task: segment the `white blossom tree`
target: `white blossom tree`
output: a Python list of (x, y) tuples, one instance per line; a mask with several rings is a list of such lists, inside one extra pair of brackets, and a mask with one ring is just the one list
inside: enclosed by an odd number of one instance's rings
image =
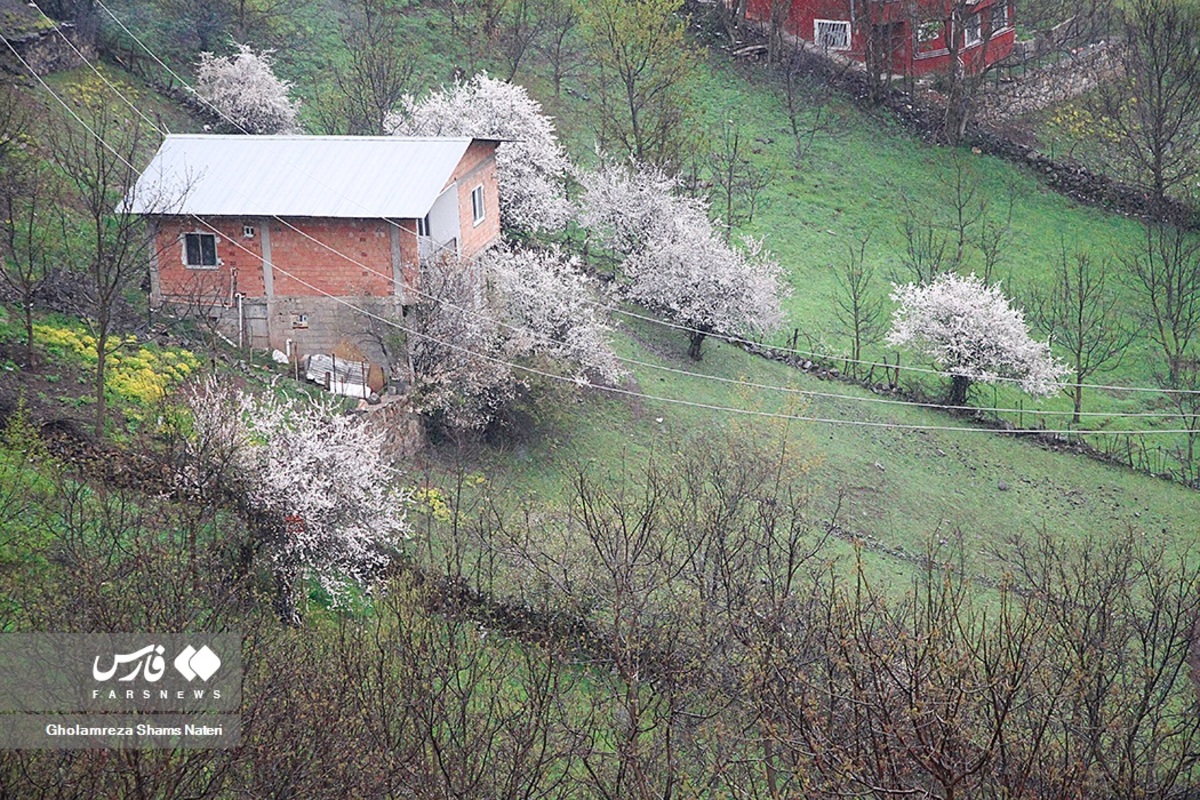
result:
[(593, 299), (594, 289), (580, 268), (577, 258), (565, 255), (555, 247), (543, 250), (498, 248), (488, 252), (479, 262), (489, 280), (493, 307), (499, 311), (505, 332), (505, 353), (516, 358), (538, 354), (572, 367), (577, 371), (576, 380), (581, 383), (615, 383), (624, 373), (607, 339), (608, 327), (603, 320)]
[(236, 53), (230, 56), (218, 56), (208, 52), (201, 52), (197, 70), (196, 93), (199, 99), (212, 107), (221, 119), (221, 128), (230, 132), (242, 132), (252, 134), (283, 134), (299, 132), (297, 117), (299, 103), (288, 97), (292, 84), (275, 76), (272, 65), (272, 50), (265, 50), (256, 54), (249, 45), (235, 43)]
[(994, 383), (1002, 379), (1017, 379), (1024, 391), (1035, 396), (1047, 396), (1058, 388), (1058, 381), (1068, 373), (1067, 368), (1051, 355), (1049, 343), (1036, 341), (1031, 337), (1022, 312), (1012, 306), (996, 284), (989, 286), (973, 274), (966, 277), (951, 272), (942, 274), (926, 285), (908, 284), (894, 287), (892, 298), (897, 304), (887, 342), (892, 345), (909, 347), (932, 360), (938, 368), (949, 373), (951, 380), (948, 403), (953, 406), (965, 405), (969, 388), (973, 382)]
[(678, 181), (656, 166), (634, 162), (607, 162), (603, 160), (597, 170), (580, 172), (579, 179), (584, 188), (578, 215), (579, 223), (596, 235), (605, 247), (622, 256), (628, 256), (643, 249), (654, 240), (670, 234), (672, 228), (702, 231), (711, 229), (706, 206), (701, 200), (680, 195)]
[(569, 371), (579, 385), (616, 383), (624, 374), (607, 339), (607, 327), (591, 298), (595, 292), (575, 260), (556, 249), (497, 248), (480, 257), (474, 264), (436, 263), (425, 264), (420, 281), (427, 299), (418, 309), (415, 335), (410, 337), (417, 403), (420, 411), (454, 429), (484, 429), (522, 385), (527, 385), (527, 375), (511, 363), (538, 359), (539, 369), (547, 366)]
[(516, 385), (512, 370), (503, 355), (501, 328), (487, 305), (480, 273), (476, 266), (452, 260), (423, 261), (419, 279), (423, 300), (417, 305), (408, 342), (414, 382), (412, 397), (415, 409), (437, 426), (453, 430), (481, 430), (515, 394)]
[(410, 95), (403, 97), (403, 111), (391, 116), (386, 125), (393, 134), (404, 136), (471, 136), (504, 140), (496, 152), (501, 205), (501, 223), (507, 231), (533, 232), (563, 228), (570, 216), (570, 206), (566, 198), (566, 183), (570, 168), (570, 162), (555, 133), (553, 121), (541, 112), (541, 106), (523, 87), (479, 73), (469, 80), (430, 94), (419, 101)]
[(366, 585), (380, 575), (410, 531), (406, 516), (410, 495), (396, 484), (400, 473), (383, 456), (383, 432), (370, 426), (363, 418), (336, 413), (332, 400), (291, 401), (274, 396), (258, 396), (235, 390), (213, 378), (193, 388), (187, 399), (194, 426), (181, 479), (192, 482), (198, 490), (221, 491), (232, 497), (254, 536), (254, 549), (268, 559), (275, 580), (277, 611), (285, 624), (300, 624), (299, 596), (306, 578), (314, 578), (337, 602), (350, 584)]
[(628, 166), (609, 164), (580, 177), (585, 189), (579, 216), (581, 224), (593, 231), (605, 246), (623, 258), (621, 270), (625, 295), (664, 315), (685, 328), (689, 337), (689, 357), (700, 360), (703, 341), (709, 334), (740, 335), (765, 334), (782, 322), (780, 268), (756, 239), (744, 238), (741, 248), (729, 245), (715, 232), (703, 201), (679, 195), (676, 181), (658, 169), (630, 162)]

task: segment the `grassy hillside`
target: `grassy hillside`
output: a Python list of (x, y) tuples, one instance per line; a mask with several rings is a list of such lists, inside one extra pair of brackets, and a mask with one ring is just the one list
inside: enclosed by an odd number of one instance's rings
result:
[[(918, 221), (947, 225), (956, 193), (971, 192), (970, 204), (985, 203), (987, 217), (1008, 225), (1007, 243), (992, 275), (1018, 296), (1043, 281), (1062, 249), (1088, 248), (1100, 259), (1128, 251), (1138, 241), (1138, 224), (1055, 195), (1022, 168), (963, 149), (933, 147), (835, 95), (830, 106), (839, 123), (815, 136), (812, 148), (799, 163), (771, 67), (737, 64), (714, 54), (702, 61), (695, 80), (695, 147), (690, 168), (701, 171), (727, 120), (736, 123), (754, 165), (771, 172), (754, 219), (741, 232), (763, 237), (784, 267), (793, 290), (785, 302), (787, 325), (775, 341), (794, 340), (831, 361), (846, 353), (847, 338), (829, 313), (837, 288), (835, 272), (850, 247), (863, 238), (879, 295), (888, 293), (888, 280), (908, 280), (903, 267), (905, 209)], [(794, 421), (790, 428), (812, 465), (818, 505), (829, 511), (844, 492), (840, 518), (846, 529), (908, 552), (955, 530), (979, 540), (972, 550), (987, 568), (989, 547), (1013, 532), (1050, 529), (1068, 536), (1133, 529), (1185, 537), (1200, 519), (1192, 494), (1155, 480), (988, 432), (916, 431), (894, 426), (954, 427), (968, 424), (939, 412), (884, 404), (784, 394), (639, 367), (632, 369), (637, 388), (648, 395), (764, 413), (840, 421), (845, 424)], [(536, 417), (534, 442), (493, 453), (495, 467), (515, 485), (550, 490), (567, 463), (566, 452), (607, 463), (628, 451), (635, 457), (684, 445), (689, 437), (740, 418), (747, 425), (781, 425), (778, 420), (647, 400), (592, 398)], [(714, 342), (701, 364), (685, 363), (679, 335), (628, 318), (618, 318), (623, 356), (723, 379), (870, 399), (871, 395), (842, 383), (826, 383)], [(335, 3), (310, 3), (293, 16), (244, 30), (256, 46), (270, 46), (294, 34), (294, 44), (276, 53), (280, 71), (294, 82), (312, 120), (332, 82), (330, 67), (346, 58), (338, 26), (346, 10)], [(416, 94), (447, 81), (452, 67), (505, 69), (500, 59), (486, 47), (470, 48), (443, 8), (410, 5), (403, 14), (402, 36), (415, 43), (411, 89)], [(514, 76), (544, 103), (577, 161), (588, 163), (595, 142), (589, 103), (580, 90), (583, 58), (556, 95), (545, 62), (535, 52)], [(978, 405), (1029, 410), (997, 415), (1035, 427), (1037, 410), (1067, 411), (1066, 397), (1035, 403), (1010, 390), (981, 388), (973, 398)], [(113, 5), (131, 53), (137, 49), (130, 32), (152, 49), (180, 24)], [(1143, 336), (1104, 382), (1152, 386), (1157, 358)], [(1152, 407), (1152, 395), (1087, 392), (1084, 410), (1143, 411)], [(202, 125), (141, 87), (139, 97), (175, 131)], [(51, 81), (65, 91), (104, 91), (90, 71), (78, 70)], [(1094, 421), (1111, 429), (1179, 426), (1166, 416)], [(1179, 437), (1157, 437), (1144, 442), (1166, 464)], [(915, 373), (903, 373), (902, 382), (936, 395), (939, 383)], [(1046, 416), (1039, 425), (1052, 429), (1066, 427), (1063, 416)], [(867, 359), (896, 357), (878, 345), (868, 348)], [(172, 64), (186, 71), (182, 50)]]

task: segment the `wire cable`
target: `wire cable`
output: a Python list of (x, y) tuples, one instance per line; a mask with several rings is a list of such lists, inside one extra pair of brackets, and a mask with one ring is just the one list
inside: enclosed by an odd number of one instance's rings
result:
[[(964, 432), (973, 431), (1022, 435), (1051, 435), (1062, 436), (1082, 433), (1076, 430), (1009, 430), (980, 427), (908, 424), (832, 418), (771, 412), (666, 397), (610, 386), (587, 384), (591, 388), (608, 393), (702, 409), (792, 421), (894, 430)], [(450, 342), (443, 341), (366, 309), (317, 287), (286, 269), (273, 265), (275, 269), (313, 291), (358, 313), (413, 336), (425, 339), (446, 348), (526, 373), (578, 386), (578, 380), (480, 353)], [(47, 92), (101, 145), (130, 169), (136, 171), (136, 167), (83, 120), (36, 72), (11, 44), (5, 40), (6, 46)], [(1116, 435), (1160, 435), (1190, 433), (1186, 428), (1130, 431), (1087, 430), (1087, 434)], [(197, 215), (191, 215), (198, 223), (218, 234), (218, 229)], [(231, 244), (252, 256), (257, 255), (238, 242), (230, 240)], [(660, 368), (647, 362), (636, 362), (651, 368)], [(718, 379), (724, 382), (749, 384), (728, 379)], [(838, 396), (850, 400), (865, 399), (845, 396)], [(665, 368), (669, 370), (694, 375), (685, 371)], [(909, 405), (921, 405), (896, 401)], [(699, 375), (706, 379), (714, 377)]]

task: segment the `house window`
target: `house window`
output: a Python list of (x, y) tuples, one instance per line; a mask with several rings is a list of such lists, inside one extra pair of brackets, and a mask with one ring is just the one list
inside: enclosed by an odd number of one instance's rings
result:
[(485, 212), (483, 186), (481, 185), (472, 190), (471, 196), (471, 200), (474, 224), (477, 225), (485, 219)]
[(964, 45), (969, 47), (979, 44), (982, 40), (981, 14), (976, 13), (968, 17), (965, 22), (964, 29)]
[(999, 30), (1008, 26), (1009, 20), (1009, 7), (1008, 0), (997, 0), (991, 8), (991, 24), (992, 30)]
[(209, 268), (218, 266), (216, 254), (216, 238), (214, 234), (204, 233), (186, 233), (185, 238), (185, 266), (196, 268)]
[(814, 42), (823, 49), (834, 50), (846, 50), (850, 49), (851, 29), (849, 21), (834, 21), (816, 19), (814, 23)]
[(244, 238), (253, 238), (255, 234), (255, 230), (254, 226), (248, 225), (244, 225), (243, 230), (243, 234)]
[(430, 227), (429, 216), (427, 215), (417, 220), (417, 236), (426, 237), (430, 236)]

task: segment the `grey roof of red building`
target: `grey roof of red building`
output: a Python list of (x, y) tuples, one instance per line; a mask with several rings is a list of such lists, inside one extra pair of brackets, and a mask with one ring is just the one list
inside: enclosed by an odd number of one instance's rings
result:
[(144, 214), (220, 216), (291, 216), (335, 218), (418, 218), (427, 214), (474, 139), (331, 136), (168, 135), (126, 200), (133, 212)]

